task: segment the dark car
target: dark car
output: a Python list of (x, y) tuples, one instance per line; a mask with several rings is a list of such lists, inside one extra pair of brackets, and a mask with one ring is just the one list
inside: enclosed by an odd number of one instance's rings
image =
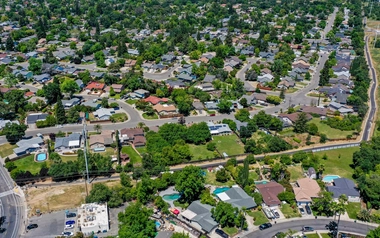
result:
[(38, 225), (36, 224), (29, 224), (27, 227), (28, 230), (34, 229), (38, 227)]
[(269, 228), (273, 226), (272, 225), (271, 223), (265, 223), (259, 226), (259, 228), (260, 230), (264, 230)]
[(302, 229), (302, 231), (314, 231), (314, 228), (312, 227), (304, 226)]
[(76, 213), (69, 213), (65, 216), (68, 218), (76, 217)]
[(308, 215), (312, 214), (312, 213), (311, 209), (309, 205), (306, 205), (305, 207), (307, 214), (310, 214)]
[(70, 221), (66, 221), (66, 225), (71, 225), (75, 224), (75, 221), (73, 220), (68, 220)]
[(223, 230), (217, 229), (216, 228), (215, 233), (224, 238), (228, 238), (229, 237)]

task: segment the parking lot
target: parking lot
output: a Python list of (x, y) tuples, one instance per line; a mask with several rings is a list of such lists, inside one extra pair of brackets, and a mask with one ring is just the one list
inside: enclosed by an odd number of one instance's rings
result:
[[(37, 224), (39, 228), (37, 228), (27, 231), (25, 237), (29, 237), (33, 238), (37, 237), (42, 238), (53, 238), (57, 236), (62, 235), (63, 230), (64, 232), (66, 218), (65, 213), (65, 211), (58, 211), (60, 212), (55, 212), (44, 214), (40, 216), (35, 216), (30, 218), (28, 224)], [(68, 212), (76, 212), (75, 210), (71, 210)], [(76, 221), (76, 218), (72, 219)]]

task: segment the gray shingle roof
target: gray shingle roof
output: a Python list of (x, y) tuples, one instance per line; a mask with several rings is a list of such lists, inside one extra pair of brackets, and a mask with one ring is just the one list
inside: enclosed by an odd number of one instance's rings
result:
[(199, 200), (191, 203), (189, 207), (187, 209), (196, 214), (196, 216), (192, 218), (192, 221), (194, 221), (198, 223), (202, 228), (204, 230), (208, 232), (211, 232), (218, 224), (212, 217), (211, 210), (213, 207), (209, 205), (205, 204), (202, 204)]
[(360, 196), (360, 194), (358, 190), (356, 188), (355, 184), (352, 180), (345, 178), (337, 178), (339, 179), (334, 179), (334, 186), (327, 186), (326, 188), (328, 191), (333, 193), (333, 197), (335, 198), (339, 198), (342, 194), (348, 195), (346, 196), (356, 197)]
[(69, 147), (70, 140), (71, 141), (76, 141), (81, 139), (81, 134), (77, 133), (73, 133), (66, 137), (62, 137), (56, 138), (55, 145), (55, 150), (56, 148), (65, 147)]
[(222, 193), (217, 194), (218, 197), (223, 201), (229, 203), (234, 207), (237, 207), (239, 210), (243, 207), (250, 209), (257, 206), (253, 198), (248, 195), (244, 190), (237, 185), (234, 185), (228, 190)]

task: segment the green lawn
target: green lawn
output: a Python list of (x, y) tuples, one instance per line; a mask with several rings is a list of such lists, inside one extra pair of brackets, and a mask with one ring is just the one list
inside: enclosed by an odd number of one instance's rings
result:
[(74, 155), (72, 156), (64, 155), (60, 155), (61, 158), (63, 162), (74, 161), (76, 161), (78, 157)]
[(13, 154), (13, 149), (17, 147), (17, 145), (16, 144), (12, 145), (8, 143), (1, 145), (0, 148), (0, 156), (3, 158), (5, 158), (10, 155)]
[(236, 135), (228, 135), (226, 136), (213, 136), (213, 142), (215, 142), (218, 150), (222, 155), (224, 151), (226, 153), (230, 156), (242, 154), (244, 153), (244, 146), (240, 141)]
[(348, 214), (349, 218), (353, 219), (357, 219), (357, 214), (361, 209), (361, 204), (359, 203), (353, 203), (349, 202), (347, 206), (346, 211)]
[(247, 211), (247, 214), (252, 217), (253, 217), (254, 221), (254, 225), (256, 225), (257, 226), (262, 224), (268, 222), (268, 220), (264, 213), (262, 211), (258, 211), (258, 210), (256, 211)]
[(234, 235), (238, 232), (238, 229), (235, 227), (226, 227), (222, 228), (223, 230), (224, 231), (230, 236), (232, 237)]
[(143, 118), (149, 120), (158, 119), (159, 118), (157, 114), (155, 113), (154, 115), (150, 116), (145, 113), (143, 113), (142, 116)]
[(193, 156), (193, 160), (199, 160), (199, 159), (203, 160), (208, 158), (210, 159), (215, 157), (214, 154), (214, 152), (212, 151), (207, 150), (206, 145), (199, 145), (189, 144), (189, 148), (191, 153)]
[(128, 117), (126, 113), (116, 113), (114, 114), (110, 117), (111, 121), (116, 122), (123, 122), (129, 119), (128, 118)]
[[(334, 175), (338, 175), (342, 177), (349, 178), (351, 179), (354, 172), (354, 169), (349, 166), (353, 163), (353, 154), (354, 152), (359, 150), (359, 147), (350, 147), (348, 148), (344, 148), (338, 149), (319, 152), (315, 153), (321, 158), (325, 153), (328, 157), (329, 158), (326, 160), (321, 160), (321, 161), (325, 166), (325, 170), (323, 174), (325, 175), (329, 174)], [(339, 157), (340, 154), (340, 159)]]
[(122, 148), (121, 152), (125, 154), (128, 154), (130, 159), (131, 163), (141, 163), (142, 161), (142, 159), (131, 146), (126, 146), (122, 147)]
[(309, 238), (319, 238), (319, 235), (314, 233), (315, 234), (306, 234), (306, 237)]
[(354, 131), (342, 131), (338, 129), (332, 128), (326, 124), (320, 122), (322, 121), (318, 118), (313, 118), (310, 122), (310, 123), (314, 123), (317, 125), (319, 133), (327, 134), (325, 135), (330, 139), (344, 139), (348, 136), (346, 135), (352, 135)]
[(289, 166), (287, 169), (290, 173), (291, 174), (290, 178), (290, 182), (294, 182), (299, 179), (304, 177), (303, 174), (303, 169), (302, 169), (301, 165), (297, 165), (293, 166)]
[(231, 176), (231, 178), (230, 180), (224, 183), (223, 183), (216, 181), (216, 173), (212, 172), (207, 172), (209, 171), (205, 170), (206, 174), (205, 180), (205, 184), (219, 186), (227, 186), (229, 187), (236, 184), (233, 180)]
[(120, 99), (121, 95), (120, 97), (120, 94), (116, 94), (113, 96), (109, 96), (112, 98), (116, 99)]
[(145, 146), (143, 147), (136, 148), (138, 152), (142, 155), (143, 153), (147, 153), (147, 149)]
[(114, 149), (110, 147), (106, 147), (106, 150), (102, 152), (95, 152), (101, 154), (103, 156), (111, 156), (115, 154), (115, 149)]
[(259, 175), (254, 171), (250, 171), (249, 174), (249, 178), (254, 180), (258, 180), (259, 179)]
[(126, 100), (126, 104), (127, 103), (131, 105), (135, 104), (138, 100), (136, 99), (130, 99)]
[(284, 215), (286, 219), (287, 218), (301, 217), (300, 213), (299, 213), (297, 208), (295, 209), (294, 209), (288, 204), (282, 204), (281, 208), (280, 209)]
[(29, 155), (21, 159), (14, 161), (15, 166), (17, 166), (16, 170), (30, 171), (33, 174), (38, 174), (44, 162), (35, 162), (34, 159), (34, 154), (31, 155)]
[(332, 238), (326, 233), (320, 233), (320, 234), (322, 237), (323, 238)]

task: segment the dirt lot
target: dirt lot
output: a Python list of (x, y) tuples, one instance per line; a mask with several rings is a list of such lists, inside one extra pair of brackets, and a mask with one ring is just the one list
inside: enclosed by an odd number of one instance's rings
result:
[[(43, 213), (47, 212), (48, 210), (52, 211), (56, 211), (69, 209), (77, 207), (85, 201), (86, 193), (84, 183), (82, 184), (68, 185), (64, 185), (49, 187), (33, 187), (29, 188), (25, 191), (25, 195), (27, 200), (28, 208), (28, 215), (31, 216), (35, 215), (37, 208)], [(121, 183), (118, 181), (108, 181), (104, 183), (110, 187), (119, 185)], [(92, 185), (88, 185), (89, 193), (91, 190)]]

